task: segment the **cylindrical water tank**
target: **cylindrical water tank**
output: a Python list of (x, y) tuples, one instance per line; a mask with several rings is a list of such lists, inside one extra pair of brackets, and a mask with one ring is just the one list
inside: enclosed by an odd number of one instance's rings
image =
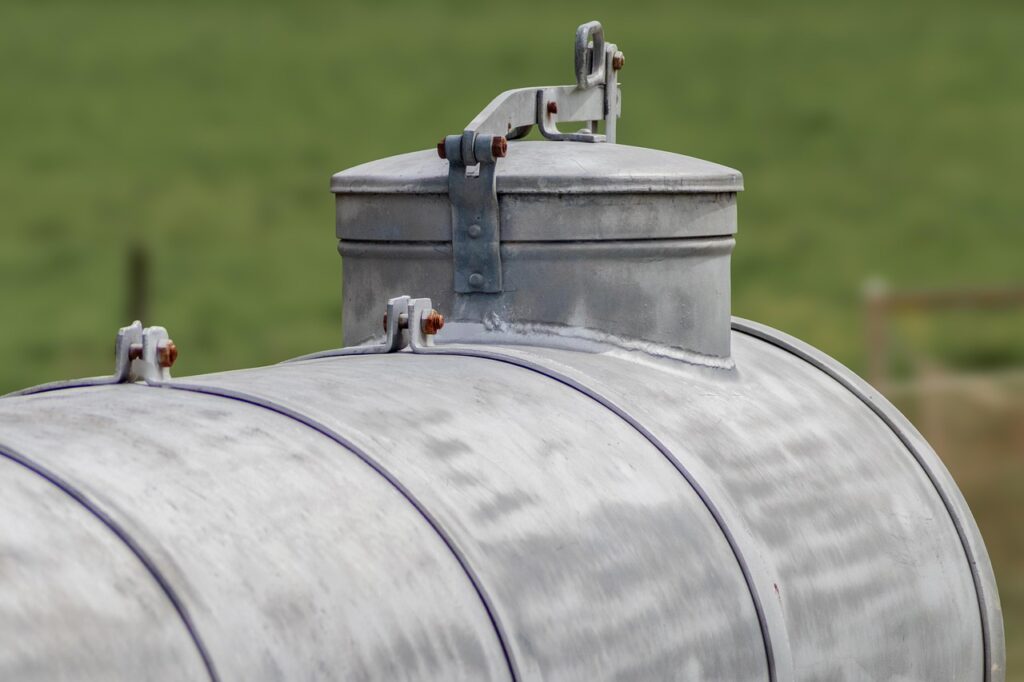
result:
[[(821, 352), (768, 327), (729, 317), (729, 256), (734, 243), (739, 172), (695, 159), (593, 139), (511, 143), (505, 152), (491, 127), (497, 119), (512, 132), (555, 112), (581, 112), (586, 121), (617, 115), (616, 46), (597, 42), (594, 27), (584, 32), (585, 64), (608, 63), (599, 83), (496, 100), (480, 123), (433, 151), (385, 159), (334, 176), (344, 274), (346, 350), (267, 367), (170, 380), (157, 345), (124, 341), (115, 378), (50, 386), (0, 400), (0, 679), (210, 680), (1003, 680), (1004, 650), (998, 595), (985, 548), (967, 506), (940, 460), (912, 426), (874, 390)], [(449, 316), (444, 328), (424, 315), (433, 306)]]

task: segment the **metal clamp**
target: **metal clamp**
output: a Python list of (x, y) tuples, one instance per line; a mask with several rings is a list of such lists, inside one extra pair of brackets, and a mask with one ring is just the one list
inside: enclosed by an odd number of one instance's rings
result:
[(176, 360), (178, 353), (177, 348), (164, 327), (156, 326), (143, 328), (141, 322), (135, 321), (130, 325), (119, 329), (115, 343), (115, 365), (113, 375), (52, 382), (20, 390), (0, 397), (29, 395), (70, 388), (139, 382), (166, 381), (171, 380), (170, 368)]
[[(452, 207), (452, 235), (454, 270), (454, 291), (458, 293), (496, 293), (503, 291), (500, 247), (500, 220), (495, 182), (496, 161), (507, 154), (507, 140), (525, 137), (536, 124), (545, 139), (591, 143), (616, 141), (616, 121), (621, 114), (621, 94), (616, 75), (624, 64), (624, 57), (614, 44), (605, 42), (603, 28), (599, 22), (593, 21), (578, 26), (575, 37), (575, 85), (508, 90), (499, 95), (467, 125), (462, 134), (448, 136), (437, 145), (439, 157), (449, 160), (449, 196)], [(556, 127), (559, 121), (585, 121), (588, 126), (574, 133), (563, 133)], [(597, 133), (601, 120), (604, 124), (604, 133)]]
[(287, 360), (281, 364), (343, 356), (384, 354), (398, 352), (410, 347), (430, 347), (434, 345), (434, 336), (444, 327), (445, 319), (433, 306), (430, 298), (413, 298), (407, 295), (403, 295), (389, 299), (383, 319), (384, 341), (378, 344), (353, 346), (319, 352), (301, 356)]

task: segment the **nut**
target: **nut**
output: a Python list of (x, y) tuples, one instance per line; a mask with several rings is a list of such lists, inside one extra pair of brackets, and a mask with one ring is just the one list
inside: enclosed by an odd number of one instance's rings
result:
[(547, 101), (546, 110), (549, 115), (557, 114), (558, 108), (557, 102), (553, 100), (548, 102)]
[(437, 145), (437, 150), (438, 156), (442, 159), (446, 159), (446, 142), (443, 138)]
[(493, 157), (498, 158), (502, 158), (506, 156), (507, 152), (507, 146), (508, 146), (506, 137), (502, 136), (494, 136), (491, 141), (491, 152)]
[(165, 368), (170, 368), (175, 362), (178, 356), (178, 351), (176, 345), (172, 340), (168, 339), (167, 341), (159, 343), (157, 350), (157, 361), (160, 367)]
[(143, 345), (138, 343), (134, 343), (130, 345), (128, 351), (128, 356), (129, 360), (137, 360), (142, 358), (143, 352)]
[(625, 58), (623, 52), (618, 51), (613, 54), (612, 60), (612, 66), (613, 70), (617, 71), (622, 69), (624, 65)]
[(424, 335), (431, 335), (435, 334), (444, 326), (445, 320), (444, 316), (436, 310), (432, 310), (425, 314), (421, 322), (421, 329)]

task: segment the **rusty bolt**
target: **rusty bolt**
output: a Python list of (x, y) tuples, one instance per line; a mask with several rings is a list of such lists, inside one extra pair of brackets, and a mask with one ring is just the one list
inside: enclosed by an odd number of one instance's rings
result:
[(441, 159), (446, 159), (446, 143), (443, 138), (437, 145), (437, 150), (438, 154)]
[(425, 314), (421, 323), (421, 329), (424, 335), (432, 335), (437, 333), (444, 326), (445, 320), (444, 316), (436, 310), (432, 310)]
[(548, 102), (547, 101), (546, 110), (549, 115), (557, 114), (558, 108), (557, 102), (553, 100)]
[(493, 136), (491, 143), (491, 153), (496, 158), (502, 158), (506, 156), (507, 152), (507, 139), (503, 136)]
[[(403, 313), (399, 315), (398, 324), (398, 329), (408, 329), (408, 318), (407, 314)], [(383, 327), (386, 333), (388, 326), (388, 316), (386, 312), (383, 317)]]
[(165, 368), (170, 368), (175, 362), (178, 356), (178, 351), (176, 345), (172, 340), (168, 339), (166, 342), (162, 342), (158, 346), (157, 360), (160, 367)]
[(612, 66), (613, 70), (617, 71), (622, 69), (624, 65), (625, 58), (623, 52), (618, 51), (613, 54), (612, 60)]
[(129, 360), (137, 360), (142, 358), (143, 350), (142, 344), (136, 344), (138, 343), (129, 345), (128, 356)]

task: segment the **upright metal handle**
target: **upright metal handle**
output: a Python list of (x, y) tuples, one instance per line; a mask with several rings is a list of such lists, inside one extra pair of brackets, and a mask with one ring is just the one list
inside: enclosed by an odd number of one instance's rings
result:
[[(604, 31), (599, 21), (591, 21), (579, 26), (576, 31), (575, 54), (575, 67), (577, 87), (581, 89), (587, 89), (604, 83), (606, 70)], [(592, 39), (593, 47), (589, 46)]]

